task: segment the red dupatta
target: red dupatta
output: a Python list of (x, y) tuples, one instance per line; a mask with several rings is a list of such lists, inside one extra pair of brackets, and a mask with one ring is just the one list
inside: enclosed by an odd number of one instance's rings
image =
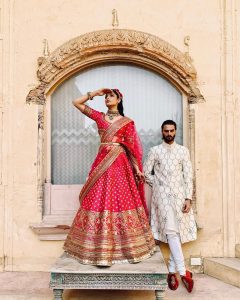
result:
[[(101, 139), (102, 142), (109, 142), (113, 141), (114, 136), (116, 138), (115, 141), (123, 145), (126, 150), (128, 156), (134, 171), (135, 172), (137, 166), (141, 173), (143, 169), (142, 164), (142, 160), (143, 154), (142, 145), (135, 126), (134, 122), (130, 119), (126, 117), (123, 117), (111, 125), (108, 130), (106, 130)], [(147, 215), (148, 215), (148, 211), (146, 203), (144, 188), (144, 182), (137, 182), (138, 189), (141, 197), (143, 206)], [(119, 136), (118, 134), (121, 129), (125, 129)]]
[[(133, 121), (131, 121), (126, 127), (125, 135), (123, 141), (121, 142), (127, 150), (127, 153), (130, 161), (133, 167), (134, 172), (135, 171), (137, 166), (142, 173), (143, 169), (142, 162), (143, 152), (142, 145), (138, 134), (135, 125)], [(141, 199), (142, 199), (142, 203), (146, 213), (148, 216), (148, 211), (146, 203), (144, 188), (144, 182), (139, 182), (138, 180), (137, 184)]]

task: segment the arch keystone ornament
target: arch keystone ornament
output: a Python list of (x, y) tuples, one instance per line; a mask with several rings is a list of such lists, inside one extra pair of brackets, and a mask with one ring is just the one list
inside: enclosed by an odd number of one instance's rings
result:
[[(38, 65), (37, 76), (39, 80), (39, 85), (28, 93), (26, 100), (27, 103), (31, 103), (38, 104), (38, 159), (37, 163), (38, 189), (38, 206), (43, 214), (44, 176), (44, 132), (45, 128), (44, 123), (45, 118), (44, 116), (46, 97), (53, 92), (55, 88), (72, 75), (89, 67), (101, 64), (121, 62), (138, 65), (156, 72), (167, 79), (182, 93), (187, 97), (188, 103), (189, 125), (188, 127), (189, 145), (194, 171), (195, 169), (195, 103), (200, 103), (205, 101), (198, 88), (196, 79), (197, 74), (190, 57), (187, 53), (183, 53), (170, 44), (156, 36), (143, 32), (132, 30), (114, 28), (114, 29), (90, 32), (75, 38), (67, 42), (51, 53), (38, 58)], [(193, 201), (195, 214), (196, 212), (196, 205), (195, 201), (196, 197), (195, 178), (194, 181), (194, 194)]]

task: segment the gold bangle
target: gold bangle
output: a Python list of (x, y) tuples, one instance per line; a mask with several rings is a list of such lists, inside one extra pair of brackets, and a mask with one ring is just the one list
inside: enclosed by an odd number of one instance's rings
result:
[(87, 92), (88, 98), (88, 100), (93, 100), (93, 96), (91, 96), (91, 92)]

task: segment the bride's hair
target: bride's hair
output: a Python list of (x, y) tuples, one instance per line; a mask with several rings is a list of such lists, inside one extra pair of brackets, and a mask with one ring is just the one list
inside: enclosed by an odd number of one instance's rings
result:
[(123, 97), (121, 93), (118, 89), (113, 89), (111, 90), (115, 93), (113, 94), (116, 94), (118, 99), (120, 99), (120, 103), (119, 101), (117, 108), (120, 114), (120, 115), (124, 116), (123, 100), (122, 99)]

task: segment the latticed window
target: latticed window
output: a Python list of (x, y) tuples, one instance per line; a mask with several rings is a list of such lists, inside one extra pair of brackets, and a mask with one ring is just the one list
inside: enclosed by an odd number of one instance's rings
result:
[[(52, 184), (64, 185), (81, 184), (85, 182), (87, 176), (91, 165), (96, 155), (99, 144), (99, 139), (97, 129), (95, 123), (80, 113), (72, 104), (72, 100), (87, 92), (103, 87), (118, 88), (121, 90), (124, 96), (124, 111), (126, 115), (134, 120), (144, 148), (145, 156), (150, 147), (161, 143), (161, 123), (167, 119), (173, 119), (178, 123), (177, 140), (182, 145), (183, 139), (183, 114), (182, 95), (167, 80), (155, 73), (139, 67), (131, 65), (106, 65), (93, 68), (83, 72), (71, 78), (62, 84), (54, 93), (51, 100), (51, 174), (51, 180)], [(96, 97), (93, 101), (88, 103), (95, 109), (106, 112), (106, 108), (104, 102), (104, 97)]]

